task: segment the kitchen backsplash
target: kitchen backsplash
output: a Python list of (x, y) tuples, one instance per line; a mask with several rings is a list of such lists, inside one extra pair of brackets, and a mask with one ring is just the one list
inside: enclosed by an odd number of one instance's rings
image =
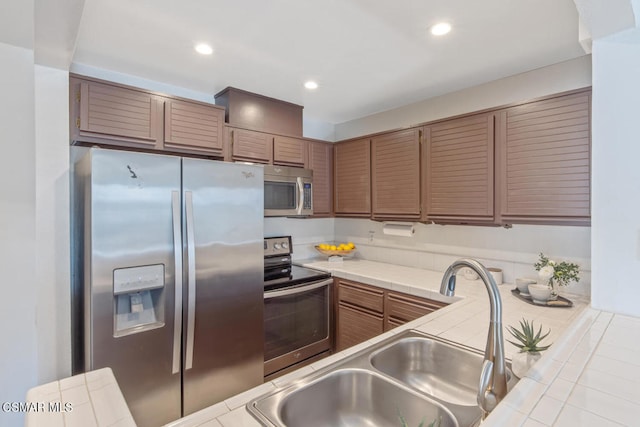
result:
[(315, 219), (265, 218), (265, 236), (292, 235), (294, 247), (293, 260), (299, 260), (313, 258), (319, 255), (313, 247), (316, 243), (332, 241), (353, 241), (358, 248), (355, 257), (364, 259), (438, 271), (444, 271), (455, 260), (462, 257), (476, 258), (487, 267), (497, 267), (503, 270), (504, 283), (514, 283), (516, 277), (537, 277), (533, 266), (541, 252), (558, 261), (562, 260), (579, 263), (581, 282), (563, 288), (563, 292), (590, 296), (591, 271), (590, 254), (590, 228), (584, 227), (529, 225), (515, 225), (510, 229), (488, 227), (423, 224), (415, 224), (415, 236), (409, 237), (383, 235), (383, 223), (364, 219), (338, 218)]

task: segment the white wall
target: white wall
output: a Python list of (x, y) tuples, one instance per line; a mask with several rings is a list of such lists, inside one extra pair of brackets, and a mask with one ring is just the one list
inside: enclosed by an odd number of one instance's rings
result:
[(312, 246), (320, 242), (334, 241), (334, 218), (303, 219), (289, 218), (277, 218), (264, 218), (264, 235), (267, 237), (274, 237), (291, 235), (293, 246), (293, 260), (299, 260), (311, 258), (318, 256), (318, 254)]
[(113, 82), (171, 95), (213, 104), (215, 103), (214, 94), (205, 93), (184, 88), (156, 81), (146, 79), (136, 76), (115, 71), (103, 69), (79, 63), (71, 63), (70, 72), (86, 76)]
[(36, 207), (35, 214), (36, 240), (36, 279), (37, 287), (36, 312), (38, 340), (38, 383), (44, 383), (68, 376), (71, 372), (70, 288), (69, 217), (69, 163), (68, 72), (41, 66), (35, 66), (35, 148)]
[[(4, 44), (0, 44), (0, 120), (0, 135), (3, 153), (0, 157), (0, 248), (0, 272), (2, 272), (0, 306), (0, 332), (2, 339), (2, 348), (0, 352), (0, 402), (24, 401), (26, 391), (37, 383), (36, 283), (35, 232), (35, 151), (34, 120), (34, 62), (33, 51)], [(21, 425), (22, 414), (1, 413), (0, 425)]]
[(411, 237), (392, 236), (383, 234), (383, 223), (369, 220), (346, 218), (336, 218), (335, 223), (335, 241), (353, 241), (359, 247), (355, 257), (438, 271), (444, 271), (455, 260), (462, 257), (471, 257), (479, 260), (487, 267), (497, 267), (503, 269), (504, 283), (514, 283), (516, 277), (537, 278), (533, 265), (538, 259), (540, 251), (556, 261), (565, 260), (578, 263), (581, 268), (581, 282), (566, 287), (562, 291), (589, 296), (591, 279), (590, 250), (590, 229), (586, 227), (571, 227), (528, 225), (514, 225), (512, 229), (475, 226), (425, 224), (415, 223), (415, 234)]
[(327, 141), (335, 141), (335, 125), (331, 123), (315, 120), (303, 118), (303, 136), (305, 137), (319, 139)]
[(591, 57), (587, 55), (579, 58), (509, 77), (405, 106), (336, 125), (335, 130), (336, 140), (341, 140), (390, 129), (409, 126), (425, 122), (521, 101), (556, 93), (591, 86)]
[(640, 316), (640, 288), (639, 284), (640, 254), (640, 130), (638, 126), (640, 114), (640, 29), (636, 28), (604, 39), (593, 41), (593, 76), (594, 84), (592, 108), (593, 124), (593, 169), (592, 173), (593, 217), (592, 223), (593, 291), (592, 305), (598, 309)]

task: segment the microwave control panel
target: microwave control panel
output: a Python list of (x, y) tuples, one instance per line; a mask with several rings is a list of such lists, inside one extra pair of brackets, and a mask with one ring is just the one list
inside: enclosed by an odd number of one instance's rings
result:
[(303, 188), (304, 194), (303, 209), (312, 209), (312, 184), (310, 183), (304, 183)]

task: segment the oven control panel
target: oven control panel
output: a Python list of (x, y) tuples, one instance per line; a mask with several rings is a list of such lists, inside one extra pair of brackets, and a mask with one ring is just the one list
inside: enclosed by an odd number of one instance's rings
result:
[(266, 257), (291, 254), (292, 252), (291, 236), (284, 236), (280, 237), (269, 237), (264, 239), (264, 256)]

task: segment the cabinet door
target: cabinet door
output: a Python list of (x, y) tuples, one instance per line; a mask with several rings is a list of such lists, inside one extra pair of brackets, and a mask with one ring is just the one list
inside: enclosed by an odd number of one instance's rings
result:
[(262, 163), (271, 163), (273, 151), (273, 137), (271, 134), (241, 129), (231, 129), (230, 132), (232, 160), (241, 160)]
[(323, 216), (332, 214), (332, 196), (333, 182), (332, 178), (333, 170), (333, 145), (328, 143), (309, 141), (307, 146), (308, 152), (308, 160), (306, 167), (313, 170), (313, 198), (314, 216)]
[(493, 222), (494, 218), (494, 114), (480, 114), (475, 116), (465, 117), (431, 125), (425, 129), (426, 148), (426, 191), (425, 195), (427, 215), (427, 219), (439, 222)]
[(588, 224), (590, 219), (590, 91), (533, 102), (507, 109), (501, 113), (499, 158), (501, 211), (502, 221), (509, 222)]
[(339, 304), (338, 309), (337, 344), (337, 351), (341, 351), (345, 349), (365, 341), (383, 333), (383, 316), (343, 304)]
[(279, 136), (275, 136), (273, 143), (273, 164), (289, 166), (304, 166), (306, 155), (306, 148), (307, 142), (303, 139)]
[(396, 218), (419, 219), (420, 215), (420, 129), (408, 129), (374, 137), (371, 142), (372, 192), (372, 209), (373, 217), (377, 219), (386, 218)]
[(442, 302), (400, 293), (389, 291), (386, 293), (385, 310), (385, 331), (423, 316), (439, 309), (448, 304)]
[(205, 105), (177, 100), (167, 99), (165, 103), (164, 116), (165, 120), (164, 147), (170, 149), (184, 150), (216, 154), (221, 156), (223, 148), (223, 140), (224, 110), (219, 107)]
[(344, 303), (362, 308), (369, 311), (382, 315), (384, 312), (384, 292), (382, 289), (355, 282), (348, 281), (343, 279), (336, 279), (336, 283), (338, 290), (338, 300), (340, 303)]
[(334, 148), (334, 207), (336, 216), (370, 216), (371, 209), (370, 184), (370, 174), (371, 170), (370, 157), (370, 139), (363, 139), (336, 144)]
[(79, 106), (76, 110), (76, 130), (73, 136), (75, 140), (86, 140), (92, 142), (95, 138), (132, 143), (149, 147), (155, 147), (158, 142), (162, 131), (161, 98), (146, 92), (94, 82), (74, 80)]

